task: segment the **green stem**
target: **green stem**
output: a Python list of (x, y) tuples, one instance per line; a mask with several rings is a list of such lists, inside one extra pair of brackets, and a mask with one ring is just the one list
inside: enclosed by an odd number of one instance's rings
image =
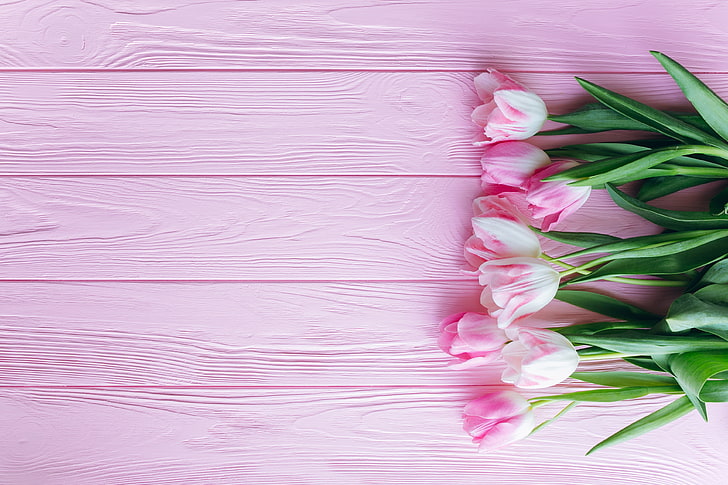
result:
[[(577, 268), (576, 266), (566, 263), (557, 258), (549, 256), (545, 253), (541, 253), (541, 258), (547, 261), (555, 264), (564, 268), (568, 270), (572, 270)], [(590, 274), (590, 271), (584, 270), (580, 270), (576, 272), (578, 272), (581, 274)]]
[(687, 286), (687, 282), (683, 281), (665, 280), (642, 279), (634, 278), (618, 277), (608, 277), (602, 278), (603, 280), (623, 283), (644, 286), (669, 287), (682, 287)]
[[(543, 422), (537, 426), (532, 430), (531, 435), (542, 429), (546, 426), (556, 421), (557, 420), (578, 404), (575, 400), (569, 404), (553, 417)], [(534, 407), (536, 406), (531, 406)]]
[(626, 358), (639, 356), (644, 354), (640, 354), (626, 353), (606, 351), (606, 352), (584, 355), (579, 353), (579, 361), (582, 362), (594, 361)]
[[(705, 167), (678, 166), (676, 165), (666, 164), (662, 166), (667, 175), (684, 175), (702, 178), (728, 178), (728, 169)], [(660, 176), (660, 174), (656, 174), (656, 176)]]
[(585, 274), (589, 274), (590, 272), (585, 270), (591, 267), (595, 266), (602, 263), (602, 261), (593, 260), (578, 266), (572, 266), (572, 268), (562, 272), (560, 272), (561, 277), (567, 276), (576, 273)]

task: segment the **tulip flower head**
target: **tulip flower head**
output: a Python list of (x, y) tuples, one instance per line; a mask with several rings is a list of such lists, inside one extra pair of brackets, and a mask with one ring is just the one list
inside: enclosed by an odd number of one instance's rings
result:
[(591, 186), (575, 186), (567, 185), (567, 181), (554, 181), (544, 182), (542, 179), (578, 165), (578, 162), (562, 160), (558, 160), (545, 167), (538, 169), (525, 184), (526, 190), (526, 198), (531, 212), (535, 218), (542, 219), (541, 228), (546, 231), (582, 206), (590, 196)]
[(437, 343), (443, 351), (461, 360), (461, 362), (450, 367), (461, 369), (484, 365), (492, 362), (500, 357), (500, 353), (505, 344), (510, 340), (502, 329), (498, 328), (496, 320), (488, 314), (464, 312), (451, 315), (441, 322), (441, 333)]
[(477, 198), (473, 206), (476, 216), (471, 219), (474, 234), (465, 242), (465, 258), (474, 268), (489, 260), (522, 256), (537, 257), (542, 253), (538, 238), (528, 226), (513, 204), (505, 197), (494, 195)]
[(501, 391), (483, 396), (468, 403), (464, 410), (464, 429), (473, 438), (473, 442), (479, 444), (479, 452), (485, 452), (492, 451), (527, 437), (535, 427), (535, 419), (531, 406), (525, 398), (513, 391)]
[(508, 141), (486, 146), (481, 161), (483, 172), (481, 178), (483, 184), (491, 184), (516, 188), (524, 188), (526, 183), (533, 174), (539, 169), (549, 165), (551, 161), (548, 155), (541, 149), (529, 143), (521, 141)]
[(507, 76), (491, 68), (490, 70), (477, 76), (474, 81), (477, 94), (483, 103), (472, 112), (472, 120), (478, 125), (482, 127), (487, 140), (483, 144), (492, 143), (509, 140), (522, 140), (530, 137), (539, 131), (545, 122), (548, 114), (545, 104), (539, 96)]
[(534, 328), (519, 328), (517, 334), (516, 340), (506, 345), (501, 353), (508, 366), (502, 375), (502, 381), (513, 384), (518, 388), (535, 389), (549, 387), (559, 383), (571, 375), (577, 368), (579, 361), (578, 354), (570, 341), (560, 334), (550, 330)]
[(484, 286), (481, 296), (481, 304), (497, 319), (499, 327), (506, 328), (516, 320), (530, 315), (541, 309), (553, 299), (558, 289), (560, 275), (545, 260), (529, 257), (514, 257), (484, 262), (478, 269), (480, 284)]

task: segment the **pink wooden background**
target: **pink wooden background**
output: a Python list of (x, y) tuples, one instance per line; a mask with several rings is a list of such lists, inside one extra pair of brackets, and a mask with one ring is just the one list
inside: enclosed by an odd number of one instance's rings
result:
[[(479, 152), (469, 114), (478, 101), (472, 86), (473, 75), (491, 65), (509, 73), (541, 94), (552, 112), (562, 112), (585, 101), (572, 77), (577, 74), (662, 107), (684, 108), (678, 91), (647, 52), (662, 50), (696, 71), (721, 94), (728, 97), (728, 3), (714, 0), (516, 0), (259, 0), (24, 0), (0, 2), (0, 483), (5, 484), (438, 484), (725, 484), (728, 407), (712, 406), (709, 426), (693, 414), (665, 428), (586, 458), (582, 454), (598, 440), (669, 401), (660, 397), (612, 405), (583, 405), (533, 438), (491, 455), (479, 455), (461, 429), (460, 414), (467, 401), (497, 386), (498, 366), (481, 371), (453, 372), (436, 346), (437, 322), (451, 312), (477, 309), (478, 286), (459, 272), (471, 201), (478, 193)], [(602, 223), (625, 235), (650, 232), (650, 226), (615, 211), (599, 193), (565, 229), (592, 230)], [(564, 304), (554, 304), (538, 316), (545, 322), (577, 322), (591, 317)], [(634, 301), (660, 306), (660, 295), (615, 286), (610, 290)]]

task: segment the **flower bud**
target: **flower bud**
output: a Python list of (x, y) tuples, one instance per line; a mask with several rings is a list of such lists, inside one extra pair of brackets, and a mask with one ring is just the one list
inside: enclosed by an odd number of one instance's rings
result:
[(477, 216), (472, 218), (472, 225), (474, 233), (465, 243), (465, 259), (474, 267), (480, 266), (483, 262), (495, 259), (523, 256), (537, 257), (542, 253), (539, 240), (532, 230), (528, 227), (516, 208), (507, 198), (495, 195), (477, 198), (474, 203), (474, 210)]
[(483, 184), (492, 184), (517, 188), (522, 188), (535, 171), (552, 163), (549, 156), (541, 149), (529, 143), (520, 141), (508, 141), (486, 146), (481, 162), (483, 171), (481, 178)]
[(548, 114), (545, 104), (539, 96), (500, 72), (492, 69), (479, 75), (474, 80), (476, 91), (483, 104), (474, 109), (472, 119), (477, 125), (481, 126), (487, 139), (484, 143), (491, 143), (509, 140), (522, 140), (530, 137), (539, 131), (545, 122)]
[(554, 181), (544, 182), (542, 179), (578, 165), (575, 161), (558, 160), (545, 167), (541, 168), (534, 173), (526, 183), (526, 200), (533, 216), (538, 219), (542, 219), (541, 228), (546, 232), (553, 226), (577, 210), (586, 202), (591, 192), (591, 186), (574, 186), (568, 185), (568, 181)]
[(443, 351), (460, 359), (462, 363), (451, 366), (460, 369), (473, 367), (490, 363), (500, 357), (500, 352), (506, 343), (510, 340), (502, 329), (498, 328), (496, 320), (487, 314), (467, 312), (452, 315), (443, 320), (440, 326), (441, 334), (437, 342)]
[(485, 452), (494, 450), (520, 440), (528, 436), (535, 427), (535, 419), (531, 406), (525, 398), (512, 391), (502, 391), (494, 393), (487, 394), (468, 403), (464, 410), (464, 430), (473, 437), (473, 442), (479, 444), (479, 452)]
[(497, 318), (499, 328), (505, 328), (518, 319), (531, 315), (545, 306), (553, 299), (558, 289), (560, 274), (546, 262), (540, 259), (529, 257), (515, 257), (488, 261), (479, 266), (479, 278), (480, 284), (485, 286), (481, 294), (481, 303), (491, 315)]
[(502, 381), (513, 384), (520, 388), (533, 389), (549, 387), (559, 383), (571, 375), (577, 368), (579, 361), (578, 355), (574, 347), (569, 340), (559, 333), (547, 329), (527, 328), (519, 328), (516, 340), (506, 345), (502, 352), (503, 358), (508, 366), (502, 375)]

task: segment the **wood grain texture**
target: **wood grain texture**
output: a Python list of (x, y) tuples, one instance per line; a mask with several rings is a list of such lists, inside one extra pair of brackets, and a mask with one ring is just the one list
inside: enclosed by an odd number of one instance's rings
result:
[[(0, 426), (11, 431), (0, 435), (4, 452), (0, 457), (0, 483), (7, 485), (42, 483), (46, 485), (74, 484), (185, 483), (257, 483), (296, 484), (345, 483), (354, 485), (378, 483), (442, 484), (496, 483), (510, 485), (523, 484), (525, 477), (537, 483), (567, 485), (575, 483), (614, 484), (641, 485), (647, 483), (720, 485), (727, 470), (723, 458), (726, 441), (724, 430), (728, 420), (725, 408), (710, 408), (714, 422), (709, 427), (694, 414), (643, 437), (585, 458), (583, 454), (589, 444), (671, 400), (655, 397), (624, 403), (580, 406), (547, 429), (522, 442), (490, 455), (479, 455), (460, 428), (460, 416), (465, 402), (491, 389), (482, 387), (462, 389), (198, 389), (0, 389)], [(542, 420), (557, 410), (540, 408)]]
[[(124, 385), (156, 385), (341, 386), (479, 385), (498, 382), (505, 365), (499, 363), (467, 372), (452, 370), (446, 366), (455, 361), (437, 348), (439, 322), (449, 314), (464, 311), (483, 311), (478, 302), (480, 288), (475, 281), (400, 283), (298, 283), (294, 282), (230, 283), (0, 282), (0, 373), (2, 386), (56, 385), (87, 386)], [(555, 301), (532, 318), (530, 324), (548, 326), (595, 321), (602, 317)], [(634, 302), (663, 300), (669, 292), (642, 287), (627, 298)], [(616, 295), (625, 290), (625, 285), (614, 285), (606, 291)], [(615, 368), (612, 363), (593, 364), (584, 368)]]
[(5, 2), (0, 7), (0, 66), (19, 68), (252, 68), (275, 69), (305, 68), (324, 69), (482, 69), (484, 65), (497, 64), (512, 70), (656, 71), (657, 64), (649, 59), (648, 49), (662, 50), (686, 61), (691, 69), (726, 72), (726, 23), (728, 8), (721, 1), (697, 0), (688, 4), (678, 0), (616, 0), (607, 5), (601, 0), (560, 0), (546, 3), (529, 0), (498, 2), (475, 0), (452, 0), (381, 2), (375, 0), (291, 1), (122, 0), (62, 0), (50, 2), (30, 0)]
[[(471, 143), (478, 139), (478, 128), (469, 120), (472, 109), (479, 104), (472, 82), (475, 73), (328, 72), (272, 72), (0, 72), (0, 174), (217, 174), (240, 175), (479, 175), (482, 150)], [(559, 74), (518, 73), (513, 75), (545, 98), (551, 113), (563, 113), (589, 101), (589, 97), (574, 81), (575, 74), (660, 108), (692, 109), (668, 75), (563, 73)], [(531, 140), (545, 148), (583, 141), (583, 137), (542, 137)], [(719, 94), (728, 97), (728, 75), (702, 75)], [(609, 134), (598, 139), (622, 139), (625, 135)]]
[[(471, 202), (479, 193), (478, 178), (274, 177), (217, 177), (213, 178), (135, 177), (45, 178), (7, 177), (0, 179), (0, 201), (4, 208), (0, 221), (0, 271), (3, 279), (52, 279), (315, 280), (374, 280), (463, 279), (463, 245), (470, 233)], [(603, 191), (596, 191), (585, 206), (559, 229), (613, 232), (624, 236), (653, 233), (658, 229), (635, 215), (619, 210)], [(677, 198), (676, 203), (688, 210), (690, 198)], [(547, 243), (543, 247), (550, 252), (555, 244)]]

